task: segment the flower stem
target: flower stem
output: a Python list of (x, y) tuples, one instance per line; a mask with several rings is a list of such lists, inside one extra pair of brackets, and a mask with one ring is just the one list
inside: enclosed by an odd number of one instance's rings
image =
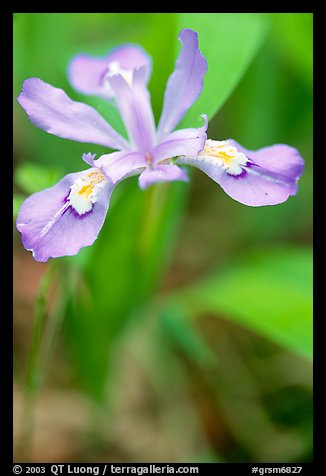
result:
[(40, 353), (43, 330), (46, 318), (47, 308), (47, 295), (52, 282), (53, 274), (53, 268), (50, 264), (46, 272), (41, 281), (37, 298), (36, 299), (36, 308), (34, 322), (28, 359), (26, 381), (24, 391), (24, 399), (22, 412), (21, 431), (21, 455), (24, 459), (29, 457), (30, 453), (33, 436), (35, 403), (36, 398), (40, 385), (41, 380), (40, 363)]
[(52, 359), (58, 339), (67, 303), (69, 292), (69, 285), (66, 274), (68, 270), (64, 269), (60, 274), (60, 278), (58, 284), (58, 296), (56, 300), (56, 305), (52, 312), (50, 313), (44, 335), (41, 352), (42, 352), (42, 370), (40, 378), (42, 384), (52, 360)]

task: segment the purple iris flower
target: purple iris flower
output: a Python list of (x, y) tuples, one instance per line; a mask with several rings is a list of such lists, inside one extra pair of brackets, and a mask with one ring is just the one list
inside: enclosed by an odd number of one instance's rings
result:
[(303, 170), (303, 160), (294, 148), (284, 145), (276, 145), (255, 151), (247, 151), (232, 140), (224, 141), (206, 140), (207, 118), (203, 113), (204, 125), (199, 128), (175, 129), (187, 111), (198, 98), (203, 88), (203, 79), (207, 69), (207, 62), (198, 47), (198, 34), (192, 30), (184, 28), (179, 35), (182, 45), (182, 50), (167, 84), (160, 121), (156, 129), (147, 86), (151, 70), (150, 58), (140, 47), (127, 45), (116, 49), (103, 59), (80, 55), (73, 59), (69, 67), (69, 78), (73, 86), (82, 93), (97, 95), (113, 101), (120, 113), (128, 133), (128, 141), (116, 131), (90, 106), (70, 99), (63, 90), (54, 87), (37, 78), (30, 78), (25, 81), (18, 102), (23, 107), (32, 123), (49, 133), (71, 140), (102, 145), (117, 151), (102, 155), (98, 160), (92, 153), (83, 154), (83, 160), (91, 167), (86, 170), (68, 175), (52, 187), (32, 195), (23, 202), (17, 218), (17, 228), (21, 233), (24, 247), (32, 252), (37, 261), (46, 261), (50, 258), (76, 254), (82, 247), (91, 245), (95, 241), (104, 222), (113, 188), (124, 179), (133, 175), (139, 175), (139, 184), (142, 190), (157, 182), (178, 180), (188, 181), (187, 172), (178, 165), (192, 165), (198, 167), (214, 180), (234, 199), (251, 206), (271, 205), (283, 202), (297, 191), (297, 182)]

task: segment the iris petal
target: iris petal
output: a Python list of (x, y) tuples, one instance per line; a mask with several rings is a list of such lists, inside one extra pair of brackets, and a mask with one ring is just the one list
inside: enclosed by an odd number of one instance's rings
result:
[(121, 74), (117, 74), (109, 78), (108, 81), (114, 93), (115, 100), (126, 127), (128, 135), (133, 147), (142, 152), (147, 152), (151, 150), (154, 144), (155, 138), (155, 124), (151, 105), (149, 92), (146, 85), (146, 68), (142, 67), (133, 71), (132, 84), (129, 84)]
[(88, 163), (97, 167), (115, 184), (119, 182), (123, 179), (140, 172), (147, 166), (146, 160), (144, 154), (138, 152), (126, 151), (125, 152), (121, 151), (103, 155), (100, 158)]
[(129, 146), (125, 139), (110, 126), (95, 109), (83, 103), (72, 101), (62, 89), (56, 88), (38, 78), (30, 78), (24, 81), (22, 91), (17, 100), (27, 114), (30, 120), (33, 124), (51, 134), (64, 138), (76, 141), (96, 144), (116, 149), (128, 149)]
[(221, 186), (226, 193), (234, 199), (246, 205), (253, 206), (275, 205), (284, 202), (291, 196), (296, 194), (297, 190), (297, 182), (303, 171), (304, 162), (298, 151), (294, 148), (286, 145), (275, 145), (263, 148), (256, 151), (250, 151), (245, 149), (234, 141), (230, 140), (228, 142), (236, 147), (238, 151), (246, 155), (250, 161), (247, 165), (242, 165), (242, 173), (235, 175), (228, 173), (227, 168), (221, 166), (220, 162), (212, 157), (209, 161), (206, 157), (181, 157), (176, 160), (176, 164), (185, 164), (192, 165), (200, 169)]
[(142, 66), (146, 67), (145, 81), (148, 82), (151, 71), (151, 60), (148, 54), (140, 47), (136, 45), (129, 44), (113, 49), (110, 53), (103, 57), (96, 57), (89, 55), (78, 55), (71, 60), (68, 69), (68, 76), (71, 84), (76, 90), (84, 94), (95, 95), (111, 99), (113, 95), (111, 89), (107, 87), (104, 79), (109, 69), (110, 65), (116, 64), (122, 69), (126, 71), (131, 71)]
[(70, 205), (67, 199), (71, 190), (71, 186), (84, 176), (85, 172), (68, 174), (59, 182), (52, 187), (36, 193), (27, 198), (21, 206), (17, 219), (16, 225), (22, 236), (22, 240), (25, 248), (33, 252), (34, 258), (38, 261), (44, 262), (51, 258), (77, 254), (81, 248), (92, 244), (96, 239), (104, 221), (109, 205), (113, 184), (108, 180), (99, 188), (95, 202), (89, 212), (81, 215)]
[(203, 78), (207, 70), (207, 61), (198, 48), (198, 33), (190, 29), (185, 29), (180, 32), (179, 38), (182, 43), (182, 49), (175, 66), (175, 69), (168, 80), (164, 97), (164, 101), (162, 113), (159, 123), (158, 130), (159, 137), (163, 137), (171, 132), (178, 124), (184, 115), (197, 99), (203, 88)]
[(150, 167), (146, 168), (139, 178), (139, 185), (141, 189), (145, 189), (150, 186), (154, 184), (159, 182), (174, 181), (188, 181), (189, 179), (187, 173), (182, 169), (175, 165), (159, 165), (153, 169), (149, 168)]
[(162, 159), (171, 158), (181, 155), (197, 155), (204, 147), (206, 140), (206, 132), (208, 124), (207, 116), (203, 114), (202, 117), (205, 122), (203, 126), (199, 128), (191, 128), (178, 130), (171, 133), (162, 140), (160, 142), (154, 149), (152, 153), (154, 162), (157, 163)]

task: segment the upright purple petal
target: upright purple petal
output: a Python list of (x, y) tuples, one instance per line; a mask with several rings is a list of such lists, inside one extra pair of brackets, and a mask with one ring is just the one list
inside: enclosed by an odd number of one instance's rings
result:
[(94, 57), (90, 55), (78, 55), (71, 60), (68, 69), (68, 76), (71, 84), (76, 90), (84, 94), (100, 96), (106, 98), (112, 98), (112, 91), (107, 82), (106, 77), (112, 69), (117, 68), (126, 72), (126, 74), (144, 65), (146, 70), (145, 77), (145, 81), (148, 82), (151, 71), (151, 60), (148, 54), (140, 47), (136, 45), (129, 44), (116, 48), (103, 57)]
[(198, 47), (198, 33), (190, 29), (185, 29), (180, 32), (179, 37), (182, 43), (182, 50), (176, 63), (175, 69), (168, 80), (164, 98), (163, 109), (158, 128), (159, 137), (162, 137), (170, 133), (177, 125), (187, 111), (198, 98), (203, 88), (203, 78), (207, 70), (207, 63), (205, 58), (201, 53)]
[(129, 138), (132, 143), (133, 147), (140, 151), (145, 153), (151, 150), (155, 139), (155, 124), (150, 101), (150, 96), (146, 84), (146, 68), (142, 67), (134, 70), (131, 85), (120, 73), (109, 78), (108, 81), (113, 91), (117, 105), (125, 124)]
[(246, 205), (253, 206), (275, 205), (286, 201), (288, 197), (296, 194), (298, 185), (298, 180), (302, 173), (304, 166), (304, 162), (298, 151), (292, 147), (285, 145), (276, 145), (268, 147), (255, 151), (250, 151), (245, 149), (234, 141), (230, 140), (227, 142), (236, 148), (238, 152), (245, 155), (248, 159), (247, 163), (239, 162), (235, 168), (234, 163), (232, 169), (218, 157), (207, 156), (203, 155), (205, 150), (197, 157), (179, 157), (175, 163), (192, 165), (200, 169), (221, 186), (226, 193), (234, 199)]
[(152, 151), (153, 163), (157, 163), (162, 160), (168, 158), (172, 158), (181, 155), (197, 156), (198, 153), (204, 148), (207, 136), (206, 132), (208, 124), (207, 120), (207, 116), (203, 114), (202, 116), (205, 122), (204, 126), (200, 128), (191, 128), (174, 131), (165, 137)]
[(62, 180), (52, 187), (36, 193), (27, 198), (23, 203), (19, 212), (16, 225), (21, 234), (24, 247), (33, 252), (34, 259), (44, 262), (51, 258), (77, 254), (81, 248), (93, 244), (103, 224), (108, 208), (113, 185), (107, 178), (98, 189), (95, 202), (89, 211), (82, 214), (78, 213), (71, 205), (68, 198), (71, 192), (71, 187), (79, 181), (88, 171), (66, 175)]
[(116, 149), (128, 149), (129, 146), (125, 139), (112, 128), (100, 115), (96, 110), (89, 106), (80, 102), (76, 102), (71, 100), (62, 89), (56, 88), (37, 78), (30, 78), (24, 81), (22, 92), (17, 99), (27, 114), (31, 122), (40, 128), (51, 134), (64, 138), (76, 141), (97, 144)]
[(112, 90), (107, 88), (104, 79), (108, 70), (109, 60), (107, 56), (103, 58), (98, 58), (87, 55), (78, 55), (71, 60), (68, 67), (68, 78), (74, 89), (83, 94), (90, 95), (95, 95), (106, 98), (112, 98)]
[(142, 173), (139, 178), (139, 185), (141, 189), (145, 189), (150, 186), (154, 184), (159, 182), (174, 181), (188, 181), (189, 179), (187, 173), (182, 169), (175, 165), (159, 165), (152, 169), (149, 167), (145, 169)]
[(137, 69), (141, 67), (145, 67), (145, 81), (148, 82), (150, 76), (151, 70), (151, 58), (148, 54), (143, 48), (138, 45), (132, 44), (126, 44), (126, 45), (113, 49), (109, 55), (109, 63), (115, 62), (119, 63), (120, 67), (127, 70), (132, 70)]

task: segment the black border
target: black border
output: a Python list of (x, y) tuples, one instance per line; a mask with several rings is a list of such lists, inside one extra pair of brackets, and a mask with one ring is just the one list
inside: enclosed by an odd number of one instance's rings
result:
[[(1, 115), (2, 119), (1, 130), (1, 153), (2, 157), (1, 192), (2, 232), (0, 236), (4, 242), (1, 247), (2, 255), (2, 291), (1, 304), (2, 316), (1, 349), (3, 353), (1, 369), (2, 403), (0, 408), (3, 416), (1, 428), (3, 435), (0, 451), (1, 470), (4, 466), (9, 469), (2, 474), (12, 474), (13, 452), (13, 383), (12, 370), (13, 366), (12, 341), (13, 336), (12, 317), (13, 313), (12, 297), (13, 293), (12, 284), (13, 280), (12, 259), (8, 250), (13, 245), (5, 242), (11, 238), (7, 228), (12, 221), (11, 197), (13, 190), (13, 168), (11, 159), (13, 148), (13, 130), (12, 95), (7, 92), (13, 90), (13, 13), (112, 13), (103, 11), (104, 6), (115, 8), (113, 4), (97, 3), (92, 2), (93, 12), (82, 8), (81, 4), (74, 6), (70, 3), (60, 1), (52, 2), (14, 2), (2, 6), (1, 15), (1, 33), (2, 57), (5, 61), (0, 76), (3, 83), (1, 90)], [(321, 33), (326, 24), (315, 2), (292, 2), (272, 2), (247, 2), (237, 5), (214, 3), (214, 7), (219, 7), (219, 12), (214, 11), (213, 5), (208, 3), (193, 4), (189, 3), (177, 11), (195, 12), (200, 5), (203, 10), (198, 13), (307, 13), (313, 13), (314, 37), (314, 151), (317, 147), (318, 129), (322, 129), (325, 115), (319, 100), (316, 96), (316, 89), (318, 94), (322, 91), (322, 85), (317, 89), (319, 65), (324, 66), (322, 39)], [(319, 341), (326, 335), (322, 331), (322, 324), (325, 318), (325, 312), (314, 313), (314, 463), (303, 464), (304, 468), (301, 474), (315, 474), (314, 467), (322, 461), (324, 432), (321, 426), (321, 411), (325, 400), (321, 398), (322, 379), (318, 380), (318, 373), (322, 372), (321, 356)], [(321, 189), (318, 185), (318, 180), (323, 180), (323, 175), (314, 169), (313, 177), (314, 183), (314, 273), (314, 309), (317, 309), (316, 300), (319, 283), (316, 277), (324, 274), (320, 259), (320, 252), (323, 248), (319, 240), (323, 233), (318, 233), (318, 226), (323, 226), (324, 209), (322, 199), (318, 194)], [(193, 463), (200, 468), (199, 474), (219, 468), (222, 475), (232, 473), (231, 465), (236, 472), (243, 466), (243, 474), (251, 474), (251, 468), (256, 464), (238, 463), (215, 463), (201, 464)], [(259, 467), (289, 466), (291, 463), (273, 464), (262, 463)], [(168, 3), (163, 2), (158, 13), (169, 13)], [(316, 155), (316, 163), (326, 161), (325, 152)], [(147, 13), (146, 9), (136, 12), (129, 8), (128, 13)], [(316, 118), (320, 112), (320, 121)], [(322, 54), (317, 60), (318, 52)], [(173, 2), (173, 10), (177, 7)]]

